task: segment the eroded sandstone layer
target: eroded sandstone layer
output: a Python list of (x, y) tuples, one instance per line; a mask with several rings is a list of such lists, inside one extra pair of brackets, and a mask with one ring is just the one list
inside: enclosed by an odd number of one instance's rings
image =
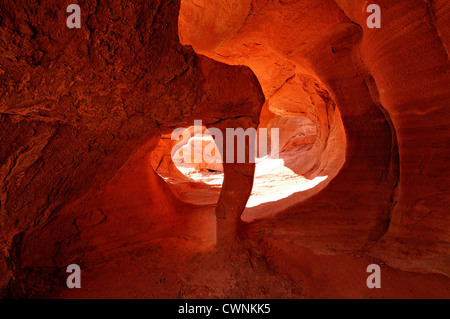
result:
[[(367, 28), (367, 1), (357, 0), (202, 0), (106, 1), (78, 1), (83, 12), (81, 29), (66, 28), (66, 5), (55, 1), (3, 1), (0, 5), (0, 123), (2, 139), (0, 154), (0, 295), (15, 297), (106, 297), (189, 298), (216, 297), (253, 298), (388, 297), (450, 297), (450, 233), (448, 172), (450, 81), (448, 49), (450, 45), (450, 2), (443, 0), (377, 0), (382, 10), (382, 28)], [(315, 187), (281, 199), (246, 208), (254, 183), (255, 163), (223, 164), (223, 185), (219, 188), (192, 182), (177, 169), (170, 156), (174, 142), (168, 138), (175, 127), (191, 127), (197, 119), (207, 128), (280, 128), (281, 157), (286, 168), (308, 179), (327, 177)], [(84, 289), (67, 290), (65, 267), (73, 262), (82, 266)], [(365, 286), (366, 268), (371, 262), (382, 265), (383, 289), (370, 290)], [(204, 202), (183, 200), (198, 191), (206, 193)], [(177, 190), (160, 176), (168, 176), (181, 185)]]
[[(350, 1), (253, 1), (250, 6), (237, 5), (241, 1), (203, 1), (200, 7), (196, 1), (184, 1), (181, 8), (180, 37), (184, 43), (192, 44), (194, 49), (217, 60), (232, 64), (244, 64), (250, 66), (260, 80), (271, 111), (290, 112), (312, 98), (306, 89), (310, 78), (324, 85), (339, 109), (346, 135), (346, 162), (336, 178), (317, 196), (287, 209), (272, 219), (261, 221), (252, 225), (255, 231), (279, 237), (278, 227), (283, 229), (281, 238), (306, 245), (320, 253), (364, 249), (398, 267), (417, 270), (435, 271), (449, 275), (450, 261), (447, 247), (450, 240), (450, 221), (446, 214), (449, 198), (447, 177), (449, 100), (448, 18), (450, 13), (450, 4), (440, 1), (376, 1), (383, 11), (381, 29), (369, 29), (366, 25), (366, 1)], [(307, 104), (308, 115), (325, 124), (323, 116)], [(237, 28), (235, 10), (248, 18)], [(211, 20), (216, 11), (221, 11), (221, 19)], [(208, 31), (209, 35), (206, 40), (199, 35)], [(306, 91), (307, 97), (298, 96), (301, 91)], [(322, 148), (320, 154), (328, 154)]]

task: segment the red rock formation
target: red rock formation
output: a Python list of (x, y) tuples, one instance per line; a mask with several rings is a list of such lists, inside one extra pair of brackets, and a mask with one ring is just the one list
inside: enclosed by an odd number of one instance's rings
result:
[[(366, 297), (450, 297), (450, 232), (448, 178), (448, 123), (449, 87), (450, 5), (447, 1), (377, 0), (382, 10), (382, 28), (370, 30), (366, 25), (366, 0), (312, 0), (180, 1), (175, 0), (133, 1), (120, 5), (107, 0), (96, 3), (82, 2), (82, 29), (68, 30), (64, 5), (44, 0), (38, 5), (23, 1), (0, 4), (0, 122), (3, 143), (0, 152), (0, 293), (13, 297), (257, 297), (269, 298)], [(202, 120), (204, 126), (221, 128), (280, 127), (283, 149), (280, 155), (287, 168), (309, 179), (326, 176), (326, 180), (312, 189), (254, 207), (245, 207), (253, 186), (255, 164), (223, 164), (224, 181), (220, 191), (192, 182), (177, 170), (170, 156), (174, 142), (167, 137), (175, 127), (191, 127), (194, 120)], [(65, 290), (65, 266), (76, 262), (83, 268), (83, 281), (88, 289)], [(366, 265), (374, 262), (383, 265), (383, 290), (368, 290), (365, 286)], [(183, 199), (198, 188), (219, 199), (216, 206), (206, 202), (194, 205)], [(160, 176), (173, 178), (191, 184), (177, 189)]]
[[(387, 233), (372, 251), (374, 255), (381, 256), (391, 264), (406, 269), (434, 271), (450, 275), (450, 256), (447, 248), (450, 241), (450, 220), (446, 217), (449, 204), (448, 181), (446, 174), (448, 170), (448, 127), (450, 95), (449, 86), (450, 81), (448, 47), (448, 24), (442, 21), (448, 21), (450, 13), (450, 4), (442, 1), (399, 1), (394, 3), (387, 1), (378, 1), (383, 8), (383, 27), (377, 32), (365, 30), (360, 47), (360, 55), (369, 75), (368, 86), (374, 96), (374, 100), (388, 112), (396, 132), (399, 152), (399, 179), (395, 189), (391, 211), (391, 222)], [(363, 16), (356, 10), (352, 9), (359, 1), (337, 1), (354, 22), (363, 25)]]
[[(201, 47), (201, 38), (184, 34), (193, 32), (189, 28), (181, 29), (181, 40), (188, 39), (195, 49), (215, 59), (234, 64), (244, 64), (250, 66), (261, 82), (269, 104), (282, 104), (278, 108), (290, 113), (290, 102), (301, 104), (310, 94), (303, 97), (289, 93), (289, 86), (300, 87), (305, 80), (292, 84), (292, 76), (311, 76), (323, 83), (337, 105), (343, 120), (347, 142), (346, 163), (335, 179), (319, 195), (282, 212), (272, 220), (265, 220), (251, 226), (259, 232), (270, 233), (279, 238), (280, 228), (283, 238), (306, 245), (321, 253), (362, 249), (400, 268), (449, 274), (450, 261), (448, 252), (444, 247), (448, 246), (450, 225), (446, 213), (448, 194), (442, 191), (446, 184), (446, 147), (448, 116), (446, 109), (449, 99), (448, 25), (443, 22), (449, 14), (449, 6), (443, 2), (399, 1), (377, 1), (382, 9), (383, 28), (370, 30), (366, 25), (366, 1), (264, 1), (254, 1), (248, 17), (237, 32), (226, 36), (219, 32), (214, 46)], [(229, 12), (228, 16), (215, 22), (220, 25), (227, 24), (233, 13)], [(200, 30), (206, 19), (194, 21)], [(184, 7), (186, 11), (204, 9)], [(416, 21), (413, 27), (406, 28), (412, 21)], [(279, 80), (288, 78), (285, 84)], [(312, 113), (320, 119), (320, 114)]]
[[(51, 2), (41, 3), (33, 15), (26, 13), (37, 5), (23, 2), (2, 4), (1, 47), (1, 127), (4, 135), (1, 153), (2, 196), (1, 205), (1, 281), (2, 289), (12, 276), (6, 264), (14, 236), (32, 227), (44, 225), (49, 217), (66, 204), (93, 188), (105, 184), (135, 150), (158, 134), (171, 131), (177, 125), (189, 126), (195, 119), (202, 119), (206, 125), (212, 123), (239, 127), (245, 125), (256, 126), (261, 106), (264, 100), (258, 81), (247, 67), (231, 67), (195, 54), (193, 50), (182, 46), (178, 41), (177, 33), (178, 1), (138, 1), (121, 7), (109, 1), (83, 4), (82, 29), (68, 30), (65, 21), (66, 17), (64, 5)], [(236, 193), (232, 200), (246, 201), (251, 188), (252, 165), (243, 169), (245, 176), (233, 170), (231, 174), (236, 181), (243, 180), (249, 189)], [(227, 175), (231, 167), (224, 170)], [(222, 200), (228, 200), (225, 193)]]

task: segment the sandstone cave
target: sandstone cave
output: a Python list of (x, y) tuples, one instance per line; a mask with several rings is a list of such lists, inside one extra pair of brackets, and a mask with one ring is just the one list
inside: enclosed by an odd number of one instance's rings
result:
[[(15, 298), (450, 298), (450, 191), (448, 178), (450, 157), (449, 109), (450, 105), (450, 2), (445, 0), (376, 0), (382, 11), (381, 27), (368, 28), (365, 0), (84, 0), (72, 1), (81, 7), (81, 27), (68, 28), (65, 1), (4, 0), (0, 4), (0, 124), (2, 138), (0, 152), (0, 297)], [(232, 129), (278, 130), (276, 151), (242, 163), (190, 163), (188, 159), (208, 148), (224, 158), (226, 152), (217, 149), (218, 139), (208, 132), (213, 128), (220, 132)], [(82, 289), (68, 289), (66, 267), (76, 263), (82, 270)], [(382, 289), (368, 289), (366, 268), (371, 264), (381, 265)], [(182, 143), (171, 136), (178, 127), (192, 135)], [(249, 154), (249, 140), (245, 140), (245, 155)], [(202, 123), (196, 134), (195, 120)]]

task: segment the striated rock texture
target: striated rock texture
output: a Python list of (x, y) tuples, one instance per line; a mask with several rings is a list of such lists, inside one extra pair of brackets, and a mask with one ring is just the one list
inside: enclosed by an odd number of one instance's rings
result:
[[(363, 250), (399, 268), (450, 275), (450, 222), (447, 211), (449, 197), (448, 168), (448, 106), (450, 102), (448, 44), (448, 21), (450, 5), (443, 1), (376, 1), (382, 10), (382, 29), (369, 29), (366, 24), (366, 1), (338, 1), (253, 1), (247, 17), (237, 32), (231, 30), (224, 35), (224, 26), (234, 19), (234, 11), (228, 10), (229, 17), (217, 21), (217, 26), (211, 27), (209, 19), (190, 11), (203, 11), (206, 16), (209, 10), (182, 4), (180, 16), (196, 17), (194, 26), (201, 30), (206, 27), (211, 28), (216, 39), (203, 46), (203, 40), (190, 28), (180, 28), (180, 38), (200, 52), (220, 61), (249, 65), (261, 81), (271, 112), (288, 113), (295, 112), (295, 105), (310, 104), (311, 94), (305, 88), (311, 80), (324, 86), (335, 102), (342, 118), (346, 139), (346, 160), (344, 166), (323, 191), (311, 198), (281, 211), (274, 217), (251, 224), (250, 230), (258, 234), (268, 235), (307, 246), (319, 253), (332, 253), (355, 250)], [(326, 118), (311, 107), (306, 108), (317, 122), (327, 124)], [(215, 1), (225, 8), (231, 1)], [(321, 143), (336, 144), (333, 139)], [(327, 153), (323, 146), (321, 154)]]
[[(403, 268), (441, 272), (448, 276), (450, 272), (450, 256), (448, 248), (450, 241), (450, 221), (446, 208), (450, 203), (448, 174), (449, 142), (450, 69), (448, 49), (449, 32), (450, 3), (442, 1), (380, 1), (379, 5), (384, 9), (383, 18), (383, 27), (378, 32), (368, 31), (364, 32), (360, 46), (360, 55), (369, 75), (368, 85), (376, 103), (383, 106), (389, 114), (397, 137), (399, 157), (399, 179), (393, 192), (390, 214), (390, 223), (387, 233), (373, 249), (372, 253), (377, 256), (382, 256), (393, 265)], [(364, 18), (356, 8), (358, 1), (336, 1), (354, 22), (363, 25)]]
[[(382, 10), (382, 28), (367, 28), (366, 0), (191, 0), (79, 1), (82, 12), (82, 29), (67, 29), (65, 3), (46, 1), (3, 1), (0, 5), (0, 124), (2, 139), (0, 153), (0, 293), (12, 297), (38, 297), (267, 298), (418, 298), (450, 297), (450, 220), (448, 213), (450, 195), (448, 183), (450, 78), (448, 49), (450, 45), (450, 2), (442, 0), (377, 0)], [(255, 164), (223, 164), (224, 181), (216, 204), (192, 205), (181, 200), (156, 172), (164, 172), (183, 180), (169, 156), (174, 142), (167, 137), (175, 127), (192, 127), (194, 120), (202, 120), (205, 127), (230, 128), (279, 127), (285, 166), (308, 179), (327, 177), (320, 185), (281, 200), (245, 209), (253, 184)], [(83, 289), (65, 290), (65, 266), (75, 262), (83, 268)], [(371, 262), (382, 265), (383, 289), (368, 290), (365, 284), (366, 268)]]

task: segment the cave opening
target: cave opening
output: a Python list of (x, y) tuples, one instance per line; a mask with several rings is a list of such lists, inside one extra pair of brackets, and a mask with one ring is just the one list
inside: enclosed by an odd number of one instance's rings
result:
[[(320, 192), (338, 173), (345, 163), (346, 141), (345, 130), (339, 110), (326, 88), (316, 75), (301, 62), (286, 56), (282, 56), (273, 45), (258, 40), (257, 50), (253, 47), (255, 39), (236, 33), (240, 27), (244, 29), (245, 21), (240, 19), (239, 25), (225, 19), (223, 23), (232, 23), (233, 28), (218, 24), (211, 28), (205, 27), (218, 11), (209, 6), (202, 8), (192, 7), (192, 1), (182, 1), (179, 16), (179, 39), (182, 44), (191, 46), (197, 53), (229, 65), (245, 65), (253, 71), (260, 83), (266, 99), (259, 117), (258, 130), (278, 129), (277, 150), (265, 156), (257, 156), (252, 187), (241, 219), (246, 222), (273, 215), (292, 205), (303, 201)], [(184, 130), (190, 134), (183, 142), (172, 140), (170, 134), (161, 135), (158, 145), (152, 155), (152, 167), (167, 183), (176, 197), (185, 202), (197, 205), (217, 205), (224, 180), (224, 171), (221, 163), (208, 163), (203, 159), (198, 163), (193, 163), (193, 157), (202, 154), (206, 148), (215, 149), (214, 154), (218, 153), (213, 136), (208, 134), (207, 127), (203, 126), (201, 132), (193, 133), (194, 125)], [(244, 3), (237, 6), (247, 15), (249, 9)]]
[[(327, 179), (329, 175), (319, 174), (310, 174), (311, 178), (306, 177), (303, 160), (310, 151), (314, 151), (318, 132), (316, 124), (308, 118), (291, 115), (289, 116), (275, 116), (266, 123), (265, 128), (258, 130), (256, 140), (261, 139), (261, 135), (276, 130), (276, 136), (269, 135), (266, 142), (271, 152), (262, 152), (258, 149), (261, 144), (256, 142), (255, 174), (252, 191), (246, 205), (247, 214), (260, 205), (268, 203), (274, 204), (295, 194), (315, 188)], [(194, 125), (183, 130), (176, 140), (169, 133), (162, 136), (152, 156), (151, 164), (153, 168), (167, 183), (176, 196), (182, 201), (197, 205), (216, 205), (224, 179), (221, 154), (215, 142), (214, 137), (204, 125), (196, 133)]]

